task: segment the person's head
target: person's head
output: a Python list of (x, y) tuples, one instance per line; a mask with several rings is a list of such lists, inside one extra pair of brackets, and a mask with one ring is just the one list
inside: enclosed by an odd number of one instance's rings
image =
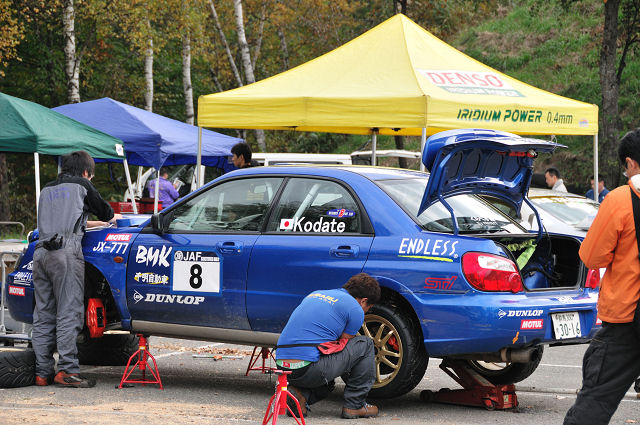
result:
[(619, 143), (618, 152), (618, 157), (620, 162), (626, 173), (626, 176), (630, 178), (635, 175), (640, 174), (640, 128), (636, 128), (623, 136)]
[[(598, 177), (598, 192), (602, 192), (605, 187), (605, 177), (601, 174), (599, 174)], [(594, 187), (594, 177), (592, 174), (590, 177), (590, 185), (593, 190)]]
[(95, 163), (92, 157), (85, 151), (76, 151), (62, 157), (61, 170), (62, 173), (78, 177), (84, 177), (90, 180), (94, 176), (95, 170)]
[(252, 156), (252, 152), (248, 144), (243, 142), (241, 142), (234, 145), (231, 149), (232, 157), (232, 161), (234, 165), (238, 168), (242, 168), (243, 166), (251, 163)]
[(167, 179), (169, 176), (169, 171), (167, 167), (161, 167), (160, 170), (160, 177)]
[(550, 167), (546, 169), (545, 174), (545, 181), (548, 187), (551, 189), (560, 178), (560, 173), (558, 169), (553, 167)]
[(342, 286), (345, 290), (359, 302), (365, 313), (369, 310), (370, 307), (379, 301), (381, 294), (379, 285), (376, 279), (365, 273), (360, 273), (353, 276)]

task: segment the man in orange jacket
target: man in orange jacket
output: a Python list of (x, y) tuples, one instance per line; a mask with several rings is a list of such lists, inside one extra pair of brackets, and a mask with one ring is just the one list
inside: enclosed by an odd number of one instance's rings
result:
[(574, 404), (568, 411), (564, 420), (564, 425), (583, 424), (607, 424), (626, 392), (640, 373), (640, 314), (637, 310), (640, 293), (640, 262), (632, 202), (632, 196), (640, 196), (640, 128), (627, 133), (620, 141), (618, 155), (629, 179), (629, 184), (616, 188), (605, 197), (580, 249), (580, 257), (587, 267), (592, 269), (607, 268), (601, 283), (598, 305), (598, 315), (603, 323), (602, 329), (595, 335), (583, 358), (583, 385)]

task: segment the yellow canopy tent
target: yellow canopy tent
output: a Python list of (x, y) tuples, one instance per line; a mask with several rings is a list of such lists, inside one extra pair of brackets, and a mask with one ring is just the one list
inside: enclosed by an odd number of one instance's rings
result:
[(598, 119), (598, 106), (569, 99), (531, 86), (499, 72), (471, 58), (440, 40), (402, 14), (398, 14), (335, 50), (290, 70), (250, 85), (224, 92), (201, 96), (198, 102), (198, 125), (202, 127), (225, 128), (274, 129), (362, 134), (376, 134), (397, 135), (422, 135), (423, 144), (427, 135), (443, 130), (470, 127), (488, 128), (521, 134), (594, 135), (594, 147), (597, 143)]

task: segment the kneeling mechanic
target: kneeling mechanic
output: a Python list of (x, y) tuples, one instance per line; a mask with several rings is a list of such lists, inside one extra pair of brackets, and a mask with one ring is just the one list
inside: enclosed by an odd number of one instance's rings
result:
[(375, 381), (374, 342), (367, 336), (356, 336), (364, 321), (364, 315), (380, 298), (380, 288), (378, 282), (366, 273), (361, 273), (350, 278), (342, 288), (330, 290), (317, 290), (306, 296), (292, 314), (279, 339), (276, 354), (276, 362), (279, 367), (292, 372), (288, 377), (290, 391), (296, 396), (302, 407), (302, 413), (306, 415), (308, 406), (327, 397), (334, 386), (334, 378), (341, 376), (345, 384), (342, 418), (349, 419), (378, 416), (378, 407), (366, 403), (366, 398)]

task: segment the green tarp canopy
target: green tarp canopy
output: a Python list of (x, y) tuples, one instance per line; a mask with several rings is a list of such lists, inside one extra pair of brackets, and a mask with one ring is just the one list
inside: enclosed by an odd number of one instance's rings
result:
[(63, 155), (78, 150), (86, 150), (93, 158), (116, 159), (124, 159), (124, 150), (122, 141), (38, 104), (8, 95), (0, 92), (0, 152), (10, 152), (37, 153), (49, 155)]

